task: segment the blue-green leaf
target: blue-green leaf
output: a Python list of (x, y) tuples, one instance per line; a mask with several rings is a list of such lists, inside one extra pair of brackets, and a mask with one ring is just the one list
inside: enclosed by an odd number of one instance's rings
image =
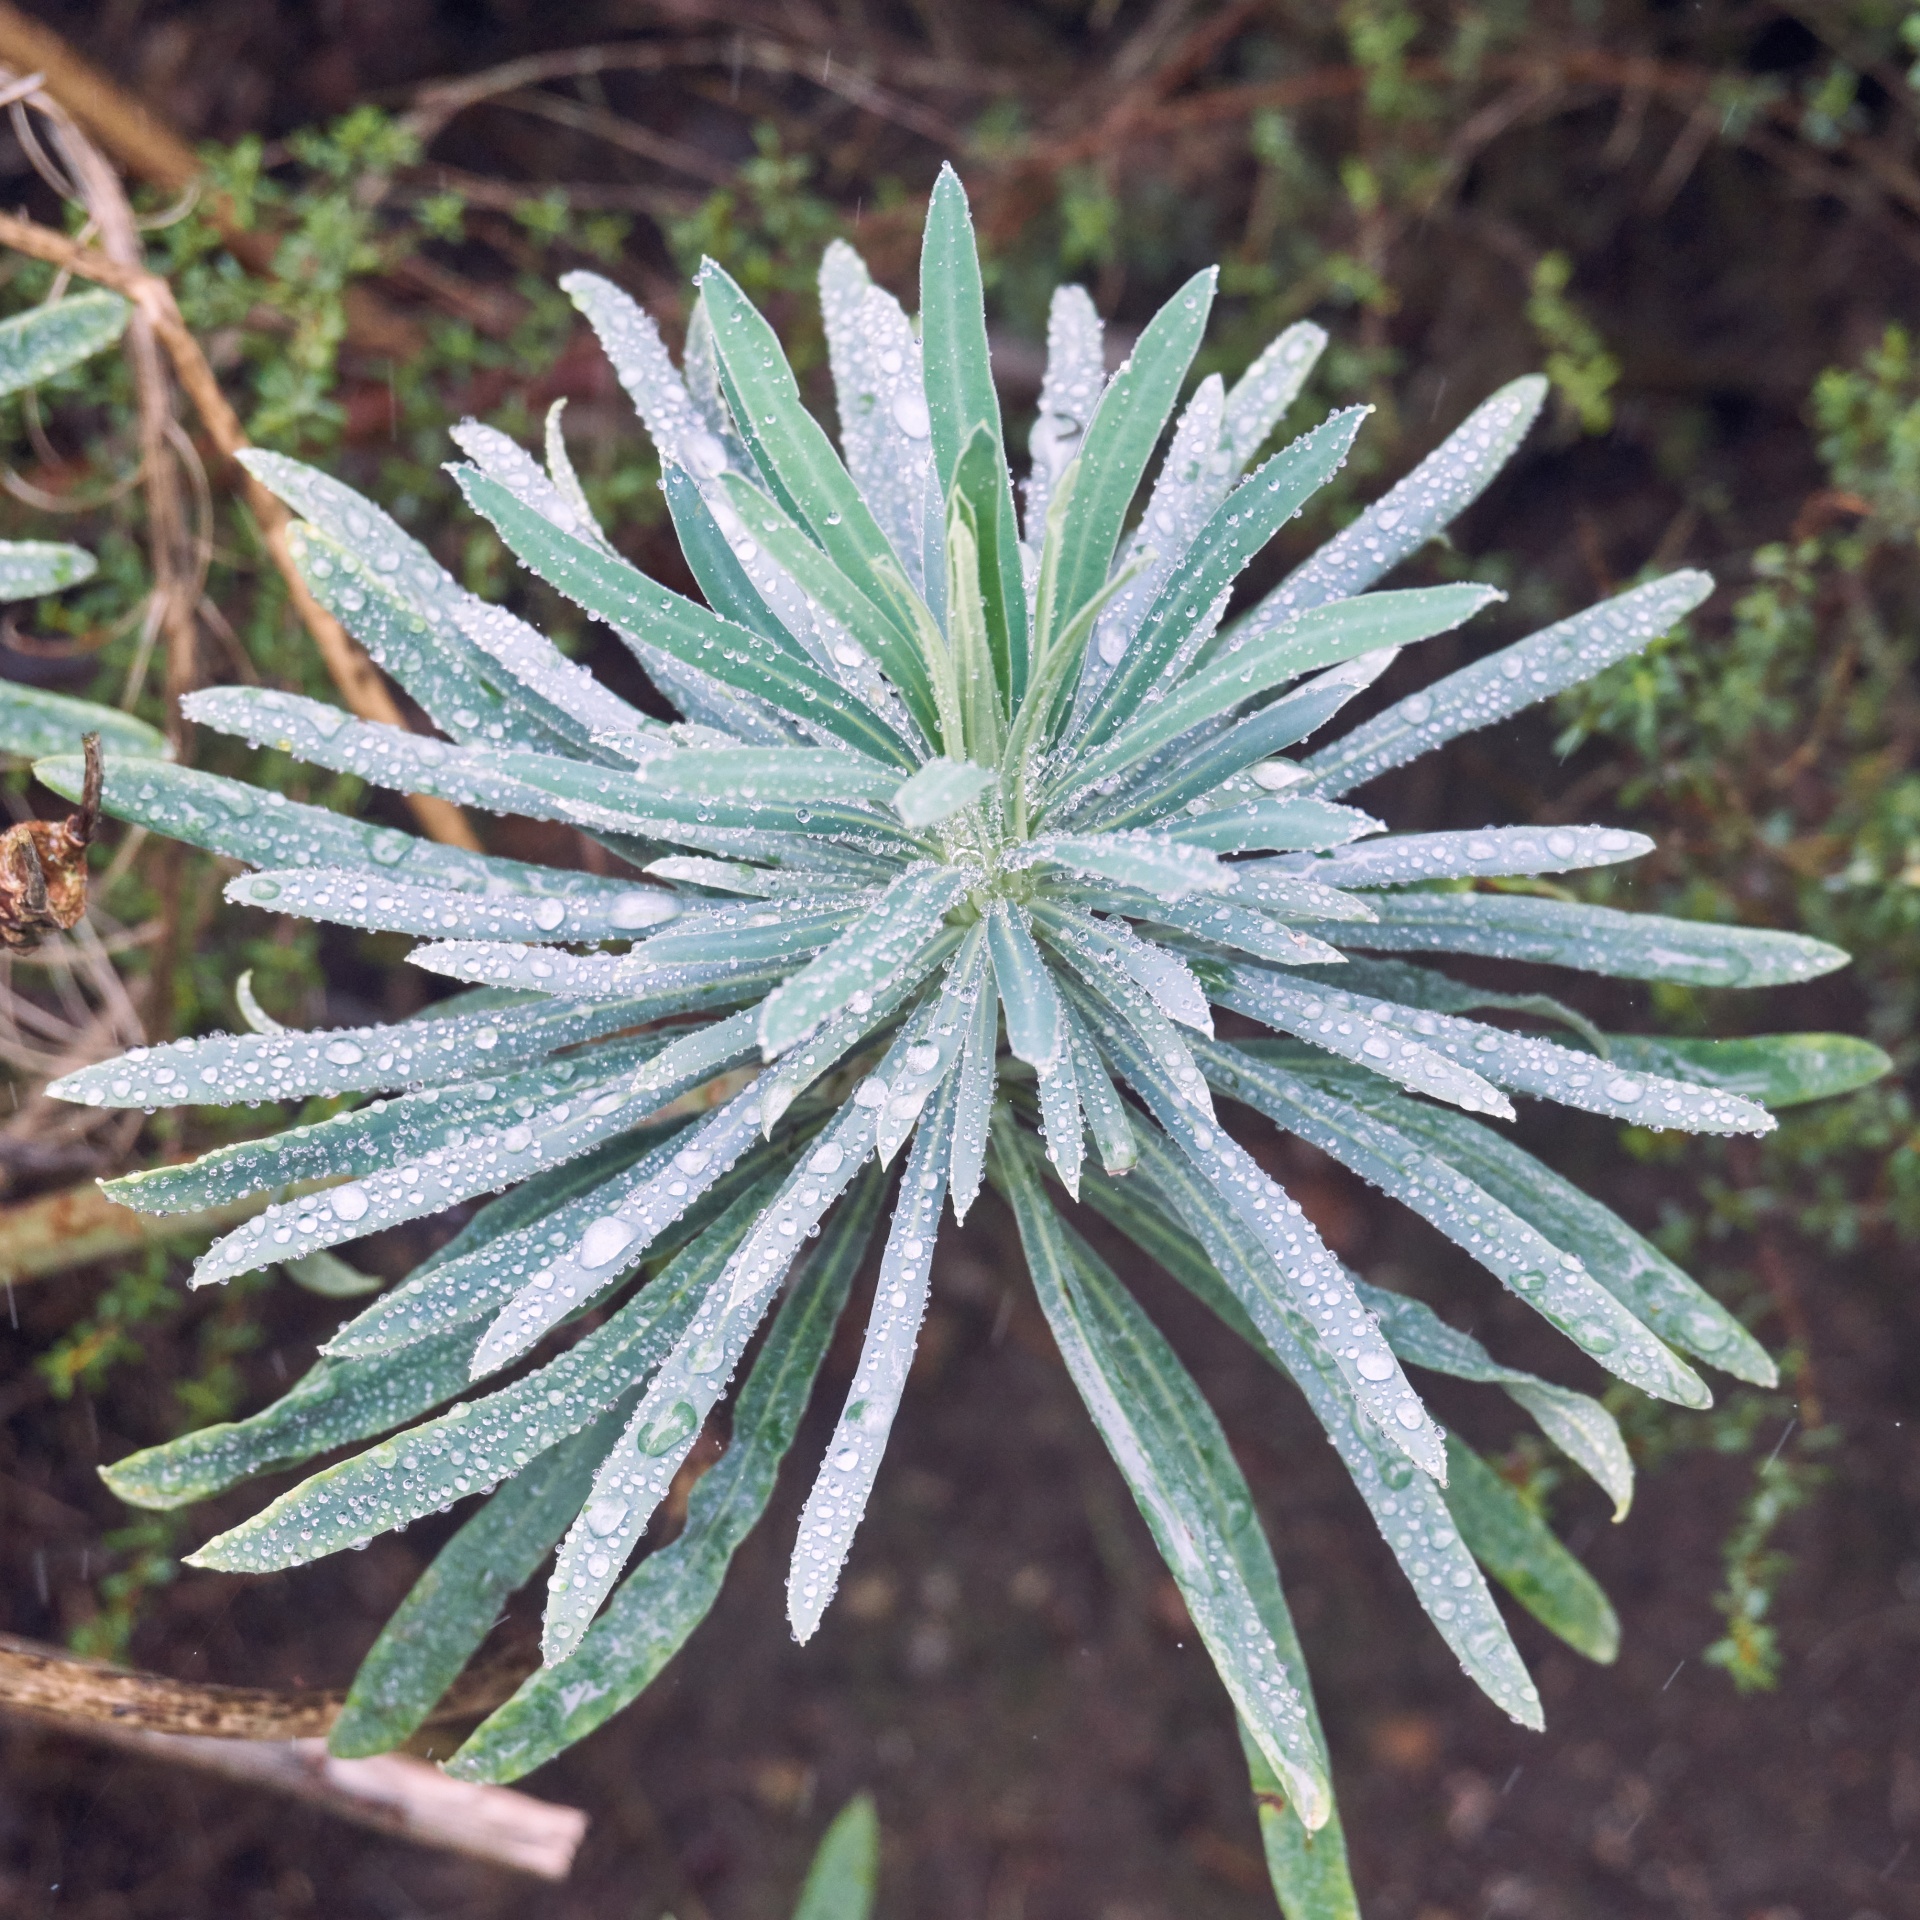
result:
[(735, 1550), (766, 1508), (780, 1464), (791, 1443), (883, 1198), (883, 1182), (870, 1176), (835, 1213), (815, 1254), (785, 1302), (735, 1404), (732, 1441), (722, 1458), (694, 1485), (680, 1535), (641, 1562), (566, 1665), (536, 1673), (474, 1733), (447, 1767), (456, 1777), (501, 1782), (518, 1778), (598, 1727), (641, 1692), (670, 1660), (712, 1606)]
[(1450, 1434), (1447, 1504), (1473, 1556), (1540, 1622), (1576, 1651), (1599, 1664), (1612, 1664), (1619, 1647), (1619, 1622), (1603, 1591), (1534, 1510), (1482, 1458)]
[(388, 1752), (406, 1740), (422, 1723), (494, 1626), (506, 1597), (526, 1582), (578, 1511), (599, 1460), (618, 1432), (618, 1416), (609, 1416), (542, 1456), (496, 1491), (439, 1552), (394, 1611), (358, 1669), (328, 1736), (328, 1750), (336, 1756), (355, 1757)]
[(1332, 1804), (1326, 1766), (1297, 1681), (1281, 1657), (1259, 1603), (1279, 1582), (1246, 1485), (1217, 1420), (1180, 1362), (1111, 1272), (1053, 1211), (1021, 1149), (999, 1151), (997, 1165), (1016, 1218), (1035, 1290), (1074, 1383), (1131, 1490), (1236, 1709), (1268, 1765), (1285, 1780), (1301, 1819), (1310, 1830), (1325, 1826)]
[(1529, 896), (1475, 893), (1378, 893), (1366, 895), (1376, 920), (1360, 927), (1306, 923), (1301, 929), (1334, 942), (1383, 952), (1448, 952), (1561, 965), (1603, 975), (1719, 987), (1757, 987), (1790, 984), (1814, 978), (1847, 964), (1851, 956), (1826, 943), (1801, 935), (1645, 914)]
[(100, 734), (103, 756), (166, 760), (173, 752), (164, 735), (137, 718), (118, 709), (9, 681), (0, 691), (0, 752), (31, 760), (60, 755), (78, 755), (85, 734)]
[(73, 368), (119, 339), (133, 310), (127, 300), (115, 293), (95, 289), (31, 308), (0, 323), (0, 395), (8, 395), (41, 383)]
[[(1023, 699), (1028, 675), (1029, 631), (1016, 521), (987, 339), (983, 287), (966, 194), (950, 164), (943, 167), (930, 200), (921, 256), (921, 301), (928, 423), (941, 498), (947, 498), (958, 481), (971, 511), (984, 573), (992, 572), (994, 584), (983, 583), (996, 671), (1014, 707)], [(962, 458), (977, 427), (986, 429), (992, 459), (961, 474)], [(915, 414), (901, 423), (911, 433), (920, 423)]]

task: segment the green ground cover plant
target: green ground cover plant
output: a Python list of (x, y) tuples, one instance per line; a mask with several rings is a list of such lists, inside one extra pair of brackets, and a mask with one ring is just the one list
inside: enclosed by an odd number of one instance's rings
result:
[[(1293, 1915), (1353, 1910), (1321, 1730), (1271, 1554), (1224, 1433), (1174, 1352), (1075, 1226), (1074, 1202), (1107, 1220), (1242, 1333), (1307, 1398), (1429, 1618), (1471, 1679), (1518, 1721), (1541, 1710), (1486, 1576), (1582, 1654), (1610, 1660), (1619, 1631), (1603, 1594), (1511, 1484), (1427, 1412), (1408, 1367), (1497, 1386), (1625, 1512), (1633, 1464), (1602, 1403), (1505, 1365), (1420, 1303), (1348, 1273), (1240, 1135), (1251, 1113), (1311, 1143), (1433, 1224), (1634, 1394), (1697, 1409), (1711, 1398), (1692, 1361), (1768, 1386), (1775, 1366), (1741, 1322), (1666, 1255), (1510, 1139), (1516, 1093), (1669, 1133), (1766, 1136), (1786, 1108), (1873, 1080), (1885, 1057), (1845, 1037), (1614, 1036), (1542, 993), (1497, 993), (1438, 968), (1435, 956), (1534, 963), (1687, 991), (1810, 981), (1846, 958), (1810, 936), (1589, 905), (1556, 880), (1646, 856), (1652, 841), (1604, 824), (1391, 834), (1349, 797), (1385, 772), (1643, 655), (1710, 591), (1691, 569), (1645, 581), (1434, 681), (1328, 741), (1321, 736), (1397, 657), (1501, 597), (1480, 584), (1379, 587), (1481, 493), (1534, 421), (1546, 382), (1515, 381), (1263, 598), (1235, 607), (1241, 573), (1345, 463), (1367, 410), (1348, 408), (1266, 453), (1326, 342), (1311, 323), (1289, 325), (1236, 377), (1192, 384), (1216, 284), (1199, 273), (1153, 318), (1111, 378), (1095, 304), (1074, 286), (1054, 294), (1028, 477), (1016, 488), (988, 352), (981, 268), (957, 178), (935, 188), (922, 244), (918, 327), (843, 244), (828, 246), (818, 283), (840, 444), (809, 414), (775, 332), (724, 267), (705, 264), (678, 370), (645, 312), (594, 273), (566, 279), (644, 420), (697, 602), (663, 588), (611, 545), (551, 413), (540, 463), (498, 428), (464, 424), (459, 488), (522, 564), (624, 641), (681, 718), (663, 722), (619, 698), (532, 627), (454, 579), (376, 505), (283, 453), (247, 462), (296, 511), (304, 577), (444, 736), (369, 725), (303, 693), (233, 686), (190, 695), (192, 721), (337, 778), (581, 829), (627, 865), (626, 879), (465, 852), (214, 773), (110, 751), (106, 809), (253, 870), (228, 884), (235, 905), (426, 941), (411, 958), (461, 989), (408, 1022), (303, 1033), (243, 1002), (253, 1032), (154, 1046), (66, 1077), (59, 1096), (106, 1109), (335, 1103), (329, 1116), (113, 1182), (115, 1195), (156, 1213), (282, 1193), (196, 1263), (196, 1285), (250, 1276), (494, 1193), (451, 1241), (345, 1325), (281, 1402), (117, 1462), (108, 1481), (133, 1504), (169, 1512), (264, 1472), (368, 1441), (193, 1557), (238, 1572), (295, 1566), (485, 1493), (373, 1646), (333, 1735), (340, 1752), (383, 1751), (412, 1733), (550, 1550), (543, 1668), (461, 1748), (456, 1773), (514, 1779), (601, 1723), (649, 1682), (705, 1614), (792, 1441), (828, 1340), (871, 1245), (880, 1261), (861, 1357), (793, 1545), (788, 1618), (804, 1641), (831, 1600), (906, 1382), (941, 1222), (992, 1186), (1013, 1214), (1041, 1308), (1088, 1410), (1139, 1504), (1238, 1715), (1276, 1891)], [(627, 1567), (736, 1372), (729, 1450), (694, 1488), (681, 1532)], [(39, 778), (77, 792), (78, 762), (52, 758)]]

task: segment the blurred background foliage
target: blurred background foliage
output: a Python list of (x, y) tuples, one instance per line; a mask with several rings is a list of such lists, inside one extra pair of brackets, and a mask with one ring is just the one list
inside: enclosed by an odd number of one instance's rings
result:
[[(524, 609), (630, 693), (631, 668), (558, 599), (516, 573), (439, 473), (450, 424), (472, 413), (530, 442), (557, 397), (587, 489), (619, 544), (680, 586), (648, 447), (555, 279), (584, 263), (629, 285), (678, 340), (690, 270), (712, 253), (770, 310), (823, 400), (813, 276), (824, 241), (845, 234), (910, 306), (921, 206), (942, 157), (960, 165), (983, 233), (1001, 391), (1019, 441), (1038, 389), (1046, 294), (1063, 277), (1088, 284), (1120, 345), (1185, 274), (1218, 259), (1223, 292), (1202, 372), (1238, 368), (1284, 323), (1311, 315), (1334, 337), (1295, 424), (1359, 398), (1376, 409), (1352, 463), (1251, 584), (1256, 589), (1438, 441), (1494, 385), (1538, 366), (1557, 393), (1548, 421), (1426, 575), (1492, 578), (1512, 592), (1500, 615), (1434, 647), (1482, 651), (1634, 579), (1684, 562), (1710, 567), (1722, 589), (1687, 626), (1529, 724), (1405, 774), (1390, 810), (1410, 827), (1619, 817), (1659, 837), (1650, 861), (1593, 878), (1593, 898), (1808, 931), (1852, 949), (1856, 967), (1782, 1006), (1772, 1023), (1866, 1032), (1900, 1067), (1875, 1088), (1794, 1114), (1764, 1143), (1628, 1135), (1624, 1178), (1611, 1132), (1572, 1122), (1560, 1144), (1588, 1179), (1632, 1192), (1638, 1217), (1789, 1355), (1781, 1395), (1733, 1394), (1711, 1419), (1630, 1412), (1643, 1460), (1707, 1446), (1751, 1460), (1744, 1506), (1724, 1513), (1723, 1633), (1708, 1655), (1744, 1688), (1774, 1681), (1782, 1523), (1819, 1490), (1850, 1416), (1823, 1381), (1807, 1278), (1907, 1261), (1920, 1230), (1920, 1132), (1910, 1100), (1920, 959), (1920, 351), (1920, 12), (1891, 0), (1776, 5), (1773, 0), (1213, 0), (587, 0), (560, 10), (497, 0), (121, 0), (101, 6), (30, 8), (196, 145), (197, 179), (166, 178), (102, 123), (91, 130), (125, 167), (146, 246), (254, 440), (328, 467), (382, 501), (476, 590)], [(178, 692), (144, 627), (149, 547), (127, 364), (111, 354), (5, 406), (4, 533), (75, 538), (102, 559), (90, 585), (7, 616), (0, 675), (127, 704), (164, 727)], [(117, 860), (100, 900), (151, 1035), (232, 1024), (232, 980), (246, 966), (268, 1011), (300, 1025), (406, 1014), (426, 990), (392, 941), (274, 921), (221, 903), (218, 872)], [(169, 1412), (146, 1411), (143, 1440), (253, 1403), (245, 1305), (185, 1306), (158, 1256), (114, 1281), (40, 1363), (48, 1395), (100, 1390), (171, 1315)], [(329, 682), (229, 481), (204, 445), (196, 451), (197, 681), (256, 679), (325, 695)], [(206, 1112), (48, 1144), (0, 1131), (0, 1173), (19, 1195), (274, 1119)], [(130, 1531), (54, 1609), (65, 1629), (118, 1651), (172, 1564), (151, 1525)], [(1594, 1009), (1668, 1032), (1721, 1032), (1730, 1009), (1710, 993), (1666, 988)], [(72, 229), (79, 220), (19, 138), (0, 147), (13, 201)], [(306, 799), (406, 816), (351, 782), (271, 761), (255, 773)], [(51, 269), (7, 259), (7, 312), (47, 295)], [(1508, 1469), (1544, 1502), (1554, 1491), (1540, 1461), (1516, 1446)], [(221, 768), (239, 749), (207, 737), (185, 748)], [(487, 820), (496, 851), (531, 845)], [(54, 1004), (22, 969), (10, 991)]]

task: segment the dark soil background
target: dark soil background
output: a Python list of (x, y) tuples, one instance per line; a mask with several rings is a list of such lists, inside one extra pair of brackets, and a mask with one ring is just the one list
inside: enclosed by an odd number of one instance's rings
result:
[[(0, 1913), (153, 1920), (528, 1916), (750, 1920), (786, 1913), (824, 1821), (858, 1788), (876, 1793), (885, 1836), (881, 1920), (1234, 1920), (1273, 1911), (1227, 1702), (1043, 1332), (1004, 1219), (987, 1207), (947, 1251), (914, 1383), (840, 1600), (813, 1646), (794, 1649), (780, 1613), (784, 1556), (825, 1420), (804, 1427), (771, 1517), (742, 1550), (717, 1611), (639, 1704), (526, 1784), (591, 1812), (593, 1827), (571, 1882), (555, 1889), (367, 1834), (285, 1802), (7, 1723), (0, 1732)], [(1615, 1669), (1591, 1669), (1521, 1618), (1516, 1629), (1548, 1704), (1544, 1736), (1515, 1730), (1452, 1668), (1305, 1412), (1276, 1377), (1157, 1276), (1118, 1256), (1222, 1413), (1270, 1527), (1326, 1718), (1361, 1897), (1371, 1920), (1899, 1920), (1920, 1910), (1920, 1277), (1910, 1250), (1870, 1239), (1843, 1261), (1784, 1240), (1769, 1275), (1809, 1329), (1810, 1378), (1844, 1433), (1817, 1501), (1781, 1534), (1794, 1563), (1777, 1604), (1786, 1664), (1778, 1691), (1742, 1697), (1698, 1656), (1721, 1628), (1709, 1602), (1752, 1460), (1687, 1451), (1647, 1476), (1623, 1526), (1575, 1491), (1557, 1516), (1620, 1609), (1625, 1647)], [(1917, 256), (1877, 209), (1754, 151), (1712, 143), (1664, 201), (1654, 190), (1683, 122), (1656, 93), (1647, 138), (1620, 160), (1621, 94), (1602, 88), (1479, 149), (1444, 215), (1392, 234), (1393, 313), (1314, 309), (1337, 337), (1402, 356), (1384, 386), (1408, 460), (1495, 383), (1533, 364), (1513, 235), (1574, 254), (1581, 302), (1624, 365), (1611, 437), (1550, 430), (1472, 516), (1463, 539), (1581, 593), (1661, 556), (1712, 565), (1783, 534), (1821, 480), (1801, 408), (1813, 377), (1920, 310)], [(1220, 18), (1201, 72), (1232, 72), (1239, 37), (1288, 38), (1284, 8), (1078, 6), (539, 6), (513, 0), (118, 0), (33, 9), (195, 139), (285, 132), (530, 50), (656, 33), (741, 30), (879, 65), (896, 94), (962, 126), (987, 103), (966, 69), (1021, 70), (1036, 121), (1110, 101), (1121, 51), (1158, 32), (1154, 52)], [(185, 1360), (164, 1332), (101, 1400), (51, 1401), (28, 1365), (99, 1291), (99, 1274), (23, 1288), (4, 1381), (0, 1621), (17, 1633), (60, 1639), (102, 1536), (126, 1520), (91, 1470), (154, 1435), (154, 1405)], [(258, 1582), (188, 1572), (151, 1602), (133, 1649), (140, 1664), (187, 1679), (339, 1687), (438, 1540), (426, 1526), (357, 1554)], [(1275, 1144), (1276, 1164), (1345, 1258), (1440, 1300), (1512, 1358), (1569, 1380), (1569, 1353), (1437, 1242), (1313, 1155)], [(1751, 78), (1813, 61), (1819, 36), (1788, 8), (1628, 5), (1539, 12), (1539, 41)], [(1102, 163), (1158, 178), (1184, 212), (1161, 274), (1135, 264), (1100, 286), (1102, 305), (1131, 324), (1245, 212), (1252, 165), (1204, 128)], [(1581, 775), (1551, 759), (1546, 722), (1473, 743), (1373, 798), (1404, 828), (1526, 816)], [(848, 204), (885, 172), (923, 193), (935, 154), (926, 136), (773, 91), (768, 104), (817, 136), (825, 191)], [(539, 121), (474, 115), (433, 150), (453, 166), (516, 180), (584, 179), (607, 153)], [(732, 162), (748, 147), (722, 82), (608, 88), (614, 105)], [(338, 1310), (285, 1288), (254, 1297), (267, 1334), (247, 1363), (251, 1408), (301, 1370)], [(1600, 1126), (1566, 1120), (1549, 1148), (1643, 1224), (1674, 1173), (1629, 1169)], [(1844, 977), (1755, 1013), (1757, 1028), (1858, 1024), (1859, 1002)], [(1010, 246), (1046, 196), (1016, 175), (988, 204)], [(1484, 1405), (1436, 1393), (1442, 1416), (1496, 1445)], [(259, 1503), (251, 1487), (203, 1515), (209, 1534)], [(835, 1403), (853, 1354), (844, 1327), (820, 1400)], [(525, 1647), (531, 1618), (515, 1617), (491, 1653)], [(342, 967), (337, 993), (381, 998)]]

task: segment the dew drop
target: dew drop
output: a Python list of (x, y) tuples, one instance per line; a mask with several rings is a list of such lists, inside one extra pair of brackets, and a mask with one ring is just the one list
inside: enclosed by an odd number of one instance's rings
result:
[(614, 1260), (634, 1239), (636, 1230), (615, 1216), (601, 1216), (589, 1224), (578, 1246), (576, 1256), (580, 1265), (589, 1269), (601, 1268)]
[(672, 897), (663, 892), (647, 889), (638, 889), (619, 895), (613, 902), (608, 917), (615, 928), (630, 929), (651, 925), (672, 917), (677, 909)]
[(369, 1198), (364, 1188), (356, 1182), (336, 1189), (329, 1198), (332, 1210), (338, 1219), (350, 1223), (364, 1218), (369, 1209)]
[(909, 389), (896, 394), (892, 403), (892, 413), (899, 428), (911, 439), (926, 439), (930, 433), (930, 415), (925, 398)]

